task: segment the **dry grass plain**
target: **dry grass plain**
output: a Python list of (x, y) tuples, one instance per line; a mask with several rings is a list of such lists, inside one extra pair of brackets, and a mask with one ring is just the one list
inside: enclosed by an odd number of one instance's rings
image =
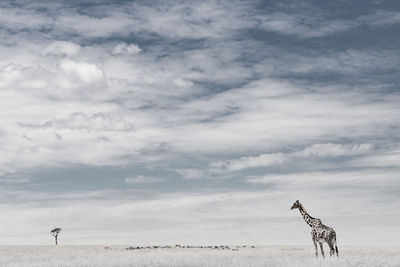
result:
[(65, 267), (69, 266), (90, 267), (100, 267), (105, 266), (109, 267), (146, 266), (224, 266), (228, 267), (241, 266), (298, 266), (302, 267), (323, 266), (341, 266), (345, 267), (368, 266), (396, 266), (400, 266), (400, 246), (339, 246), (340, 257), (316, 259), (312, 246), (259, 246), (254, 248), (248, 247), (237, 250), (225, 250), (205, 248), (175, 248), (132, 250), (126, 250), (126, 246), (111, 246), (106, 248), (102, 246), (61, 246), (0, 246), (0, 266), (15, 267), (20, 266), (39, 267)]

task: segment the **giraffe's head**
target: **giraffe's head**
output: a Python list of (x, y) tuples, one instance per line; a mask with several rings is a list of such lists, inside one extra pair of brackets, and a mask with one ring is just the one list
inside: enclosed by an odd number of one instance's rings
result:
[(299, 200), (295, 200), (297, 201), (292, 205), (291, 210), (299, 208), (301, 204), (300, 204)]

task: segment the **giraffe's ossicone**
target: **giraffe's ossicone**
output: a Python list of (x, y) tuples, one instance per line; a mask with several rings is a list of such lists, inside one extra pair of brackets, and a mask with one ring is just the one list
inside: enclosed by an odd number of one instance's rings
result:
[(291, 209), (299, 209), (300, 212), (305, 221), (311, 228), (311, 232), (312, 238), (315, 248), (315, 253), (318, 258), (318, 251), (317, 244), (319, 242), (322, 256), (324, 257), (323, 244), (325, 241), (329, 245), (330, 249), (330, 254), (331, 256), (335, 254), (339, 257), (336, 238), (336, 233), (334, 229), (328, 226), (324, 225), (320, 219), (310, 216), (305, 209), (298, 199), (292, 206)]

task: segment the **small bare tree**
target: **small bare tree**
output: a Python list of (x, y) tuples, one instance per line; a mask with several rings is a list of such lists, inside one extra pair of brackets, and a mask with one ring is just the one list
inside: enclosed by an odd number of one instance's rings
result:
[(62, 229), (57, 227), (50, 231), (50, 234), (54, 236), (55, 238), (55, 243), (57, 246), (58, 242), (58, 236)]

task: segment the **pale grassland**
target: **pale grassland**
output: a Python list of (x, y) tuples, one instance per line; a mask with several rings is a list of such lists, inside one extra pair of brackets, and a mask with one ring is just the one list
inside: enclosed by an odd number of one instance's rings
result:
[(124, 267), (129, 266), (223, 266), (229, 267), (240, 266), (296, 266), (305, 267), (341, 266), (345, 267), (366, 266), (380, 266), (384, 267), (395, 266), (400, 266), (400, 247), (390, 246), (339, 246), (340, 258), (315, 259), (314, 252), (312, 246), (303, 247), (267, 246), (252, 248), (242, 248), (238, 251), (226, 250), (177, 248), (165, 249), (125, 250), (125, 247), (113, 246), (106, 250), (103, 246), (52, 246), (0, 246), (0, 266), (15, 267), (13, 266), (46, 267), (77, 266), (97, 267), (106, 266)]

